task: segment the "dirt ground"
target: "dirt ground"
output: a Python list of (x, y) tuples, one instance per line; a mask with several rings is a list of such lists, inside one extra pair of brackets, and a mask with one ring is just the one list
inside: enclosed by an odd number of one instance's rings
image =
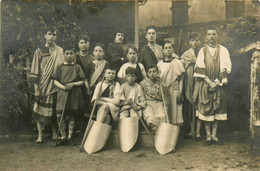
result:
[(45, 138), (45, 143), (38, 145), (33, 143), (35, 138), (0, 140), (0, 171), (9, 170), (89, 170), (96, 170), (100, 171), (105, 170), (124, 170), (122, 171), (143, 170), (155, 171), (162, 170), (170, 171), (185, 170), (210, 170), (214, 171), (219, 170), (260, 170), (260, 158), (252, 155), (247, 139), (242, 137), (241, 141), (237, 141), (234, 137), (234, 135), (226, 135), (225, 137), (221, 137), (224, 145), (215, 145), (205, 146), (203, 141), (195, 141), (191, 139), (186, 139), (180, 138), (176, 147), (176, 151), (166, 155), (159, 155), (155, 148), (145, 148), (137, 147), (128, 153), (122, 153), (118, 147), (106, 147), (101, 151), (95, 154), (89, 155), (84, 152), (79, 153), (80, 138), (76, 139), (77, 145), (75, 146), (66, 146), (54, 147), (51, 138)]

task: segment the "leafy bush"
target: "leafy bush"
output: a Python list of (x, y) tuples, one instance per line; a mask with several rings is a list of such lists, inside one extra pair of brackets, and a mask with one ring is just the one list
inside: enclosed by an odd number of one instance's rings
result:
[(21, 64), (21, 62), (20, 61), (17, 65), (11, 64), (4, 64), (1, 69), (0, 72), (1, 72), (0, 77), (0, 113), (0, 132), (1, 134), (6, 133), (11, 133), (15, 132), (19, 129), (18, 124), (19, 121), (22, 120), (22, 117), (27, 118), (31, 116), (31, 103), (29, 100), (28, 91), (29, 93), (29, 87), (26, 80), (26, 75)]
[(229, 42), (232, 49), (235, 49), (242, 48), (253, 42), (259, 41), (259, 37), (260, 35), (259, 31), (260, 29), (260, 25), (259, 23), (260, 17), (255, 15), (245, 15), (247, 16), (240, 17), (236, 19), (228, 25), (227, 30), (227, 35), (229, 38)]

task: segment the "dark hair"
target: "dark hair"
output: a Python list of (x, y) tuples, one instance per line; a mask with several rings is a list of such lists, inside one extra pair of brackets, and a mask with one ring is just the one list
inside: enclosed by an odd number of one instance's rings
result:
[(126, 54), (128, 54), (129, 50), (129, 49), (133, 49), (138, 55), (138, 50), (135, 45), (131, 44), (127, 47)]
[(46, 26), (44, 30), (45, 35), (48, 31), (49, 31), (53, 33), (53, 32), (57, 32), (57, 28), (54, 26)]
[(207, 27), (207, 31), (210, 30), (216, 30), (217, 34), (218, 32), (218, 31), (217, 27), (213, 26), (215, 25), (211, 25)]
[(146, 28), (146, 33), (147, 33), (149, 29), (154, 29), (157, 34), (157, 30), (156, 26), (152, 25), (148, 26)]
[(75, 52), (75, 47), (71, 45), (68, 45), (63, 48), (64, 52), (68, 50), (70, 50), (74, 52)]
[(157, 72), (158, 71), (158, 67), (155, 65), (149, 65), (146, 70), (148, 72), (149, 69), (156, 68)]
[(128, 74), (134, 74), (137, 78), (137, 72), (135, 68), (129, 67), (128, 67), (125, 72), (126, 76)]
[(85, 40), (86, 42), (89, 41), (90, 41), (90, 40), (89, 36), (85, 35), (82, 35), (78, 37), (78, 42), (81, 40)]
[(169, 40), (165, 40), (164, 42), (163, 40), (163, 44), (162, 48), (164, 49), (165, 44), (166, 44), (170, 43), (172, 46), (174, 50), (175, 46), (172, 41)]
[[(102, 47), (103, 51), (105, 50), (105, 47), (103, 43), (96, 43), (94, 47), (94, 48), (98, 46)], [(93, 50), (94, 50), (94, 49), (93, 48)]]
[(111, 39), (112, 42), (114, 42), (115, 38), (117, 34), (117, 33), (121, 33), (124, 34), (124, 38), (122, 43), (125, 43), (125, 30), (121, 28), (117, 28), (112, 34)]
[(199, 38), (197, 39), (201, 40), (201, 35), (197, 32), (194, 32), (190, 33), (188, 37), (189, 39), (190, 40), (194, 40), (192, 39)]
[(110, 70), (116, 71), (116, 68), (111, 65), (108, 65), (105, 70), (109, 69)]

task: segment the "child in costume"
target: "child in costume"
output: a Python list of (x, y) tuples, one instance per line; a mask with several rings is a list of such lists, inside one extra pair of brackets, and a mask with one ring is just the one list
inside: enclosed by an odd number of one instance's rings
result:
[(145, 78), (140, 84), (144, 92), (145, 97), (146, 101), (146, 106), (143, 111), (143, 115), (144, 119), (145, 120), (147, 125), (149, 125), (152, 130), (155, 131), (161, 122), (165, 122), (166, 110), (164, 105), (163, 104), (161, 87), (160, 86), (160, 81), (158, 77), (159, 72), (158, 71), (158, 67), (155, 65), (150, 65), (152, 66), (148, 67), (147, 72), (148, 78)]
[(38, 134), (38, 138), (36, 141), (37, 144), (43, 142), (43, 129), (44, 125), (48, 124), (52, 124), (53, 135), (52, 139), (55, 140), (57, 136), (57, 129), (56, 124), (57, 126), (55, 115), (55, 104), (56, 94), (57, 90), (53, 83), (53, 80), (51, 79), (51, 75), (56, 72), (57, 67), (64, 62), (63, 49), (55, 44), (57, 37), (57, 31), (55, 27), (51, 26), (46, 29), (44, 36), (46, 41), (45, 44), (40, 47), (35, 51), (32, 62), (30, 75), (30, 79), (34, 84), (35, 94), (36, 100), (33, 107), (33, 119), (37, 124)]
[(104, 45), (100, 43), (97, 43), (94, 48), (93, 55), (94, 55), (94, 59), (87, 67), (86, 76), (89, 82), (89, 84), (91, 91), (95, 91), (94, 90), (96, 86), (102, 79), (104, 75), (106, 69), (109, 65), (109, 63), (105, 60), (104, 59), (104, 54), (105, 56), (104, 49)]
[(127, 56), (128, 62), (122, 65), (118, 73), (118, 77), (120, 81), (120, 83), (125, 83), (126, 81), (126, 73), (125, 73), (127, 68), (130, 67), (135, 68), (137, 72), (137, 77), (136, 82), (139, 83), (143, 80), (146, 76), (145, 68), (144, 68), (143, 64), (137, 62), (138, 55), (138, 51), (136, 47), (133, 45), (129, 45), (126, 52)]
[(121, 85), (122, 92), (126, 100), (122, 101), (122, 106), (120, 112), (120, 118), (131, 117), (136, 117), (138, 111), (138, 113), (141, 118), (142, 114), (142, 110), (145, 108), (146, 104), (146, 103), (143, 91), (140, 85), (136, 83), (137, 74), (136, 69), (129, 67), (126, 70), (126, 78), (127, 82)]
[[(190, 138), (195, 132), (195, 139), (197, 140), (201, 140), (200, 130), (201, 122), (197, 117), (196, 122), (194, 126), (192, 121), (193, 117), (192, 115), (195, 115), (195, 112), (193, 113), (194, 108), (193, 97), (194, 88), (195, 84), (195, 80), (193, 76), (194, 74), (194, 68), (197, 58), (200, 46), (201, 38), (200, 39), (200, 34), (195, 32), (193, 32), (189, 35), (189, 39), (190, 49), (185, 52), (184, 53), (181, 57), (182, 62), (186, 71), (185, 70), (184, 79), (184, 94), (185, 92), (183, 107), (184, 105), (184, 117), (189, 121), (190, 125), (190, 129), (191, 129), (189, 134), (184, 137), (186, 138)], [(196, 130), (194, 129), (196, 124)]]
[[(73, 139), (73, 134), (76, 118), (81, 114), (83, 114), (84, 106), (82, 92), (80, 86), (84, 84), (85, 76), (80, 66), (74, 62), (75, 60), (75, 56), (73, 48), (67, 48), (64, 53), (65, 58), (65, 62), (59, 66), (58, 65), (57, 72), (53, 73), (52, 77), (54, 81), (54, 85), (59, 88), (57, 95), (57, 103), (56, 108), (57, 118), (59, 125), (61, 134), (61, 138), (58, 142), (58, 145), (63, 145), (67, 143), (67, 142), (74, 146)], [(64, 116), (62, 122), (60, 122), (62, 115), (64, 109)], [(67, 126), (68, 128), (68, 134), (67, 131)], [(64, 108), (65, 105), (65, 110)]]
[(164, 59), (160, 61), (157, 65), (160, 73), (160, 78), (164, 91), (165, 97), (168, 103), (168, 110), (169, 122), (170, 124), (179, 125), (183, 124), (182, 107), (182, 103), (183, 81), (183, 75), (185, 71), (185, 70), (181, 62), (178, 58), (179, 57), (172, 52), (174, 52), (174, 48), (173, 44), (169, 41), (165, 41), (163, 47)]
[(96, 121), (109, 124), (112, 116), (114, 121), (117, 121), (119, 115), (120, 107), (120, 101), (124, 99), (121, 92), (120, 85), (119, 83), (115, 81), (116, 73), (116, 69), (109, 66), (106, 70), (105, 73), (104, 77), (104, 81), (99, 82), (96, 87), (92, 98), (92, 102), (93, 102), (97, 100), (97, 117)]

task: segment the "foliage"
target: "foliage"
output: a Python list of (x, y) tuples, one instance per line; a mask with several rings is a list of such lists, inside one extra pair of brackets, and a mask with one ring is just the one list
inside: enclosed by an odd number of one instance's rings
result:
[(18, 122), (19, 121), (21, 117), (30, 117), (28, 116), (23, 116), (26, 115), (30, 115), (31, 106), (30, 103), (28, 94), (29, 90), (29, 86), (27, 85), (25, 72), (21, 72), (22, 68), (23, 69), (21, 64), (20, 61), (17, 65), (11, 64), (6, 64), (2, 65), (0, 77), (0, 111), (1, 109), (0, 116), (0, 125), (1, 125), (0, 129), (1, 133), (11, 131), (15, 131), (17, 130)]
[(259, 36), (260, 25), (259, 21), (260, 17), (259, 16), (249, 15), (245, 15), (247, 16), (240, 17), (234, 20), (232, 23), (228, 24), (227, 31), (227, 35), (230, 39), (230, 43), (232, 48), (235, 49), (242, 48), (253, 42), (254, 42), (258, 40), (260, 35)]

